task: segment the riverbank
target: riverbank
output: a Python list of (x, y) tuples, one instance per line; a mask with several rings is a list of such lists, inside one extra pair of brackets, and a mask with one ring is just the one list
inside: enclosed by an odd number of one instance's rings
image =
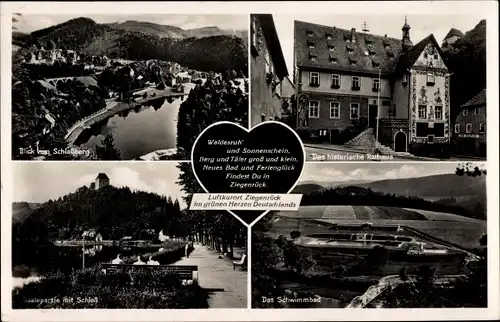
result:
[(106, 110), (100, 113), (97, 113), (92, 117), (81, 122), (77, 126), (73, 126), (66, 135), (66, 139), (69, 146), (73, 146), (78, 139), (83, 134), (84, 130), (104, 121), (119, 113), (131, 110), (144, 105), (151, 104), (156, 101), (171, 97), (174, 98), (183, 97), (186, 93), (173, 92), (172, 88), (168, 87), (163, 90), (159, 90), (153, 87), (150, 87), (136, 92), (135, 95), (147, 95), (147, 97), (141, 97), (129, 102), (107, 100), (106, 105)]

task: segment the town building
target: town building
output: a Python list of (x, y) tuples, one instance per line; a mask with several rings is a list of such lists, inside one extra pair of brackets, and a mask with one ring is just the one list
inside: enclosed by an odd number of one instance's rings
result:
[(451, 28), (447, 35), (444, 38), (442, 43), (442, 47), (444, 48), (455, 43), (458, 40), (464, 37), (465, 35), (459, 30), (455, 28)]
[(352, 142), (366, 145), (370, 141), (375, 149), (378, 144), (376, 139), (387, 148), (399, 152), (447, 153), (449, 147), (450, 107), (449, 93), (450, 75), (443, 59), (439, 45), (432, 34), (413, 45), (410, 35), (410, 26), (405, 19), (400, 39), (368, 33), (366, 27), (361, 33), (354, 28), (349, 30), (299, 21), (295, 21), (294, 81), (297, 88), (297, 131), (321, 141), (338, 142), (346, 131), (359, 134)]
[(250, 87), (252, 103), (251, 104), (251, 127), (259, 123), (270, 120), (276, 120), (280, 119), (282, 114), (281, 83), (288, 73), (272, 15), (268, 14), (256, 14), (251, 16), (251, 78)]
[(104, 173), (99, 173), (95, 180), (95, 189), (98, 190), (109, 185), (110, 184), (110, 180), (108, 176)]
[(466, 155), (472, 155), (480, 157), (486, 157), (486, 89), (484, 89), (471, 99), (460, 107), (453, 125), (453, 135), (452, 139), (455, 153)]

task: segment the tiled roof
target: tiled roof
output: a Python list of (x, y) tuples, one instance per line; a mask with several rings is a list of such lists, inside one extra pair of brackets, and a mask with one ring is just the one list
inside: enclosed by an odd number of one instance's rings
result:
[(407, 69), (414, 65), (417, 60), (429, 42), (432, 42), (435, 48), (438, 52), (441, 57), (443, 57), (443, 54), (433, 34), (431, 34), (420, 41), (398, 57), (398, 61), (394, 73), (397, 75), (403, 73)]
[(448, 39), (454, 36), (460, 37), (464, 37), (464, 34), (459, 30), (455, 28), (451, 28), (447, 35), (444, 38), (444, 40)]
[(486, 105), (486, 89), (484, 89), (481, 91), (475, 96), (470, 100), (461, 106), (462, 107), (469, 107), (473, 106)]
[[(257, 18), (259, 22), (261, 28), (263, 32), (270, 55), (273, 62), (277, 76), (281, 79), (289, 75), (288, 72), (283, 54), (280, 42), (277, 33), (272, 14), (254, 14), (250, 16)], [(304, 45), (307, 49), (309, 45), (306, 41)]]
[[(402, 50), (402, 41), (398, 39), (382, 36), (354, 31), (355, 42), (350, 42), (353, 30), (348, 30), (334, 27), (299, 21), (295, 21), (295, 62), (298, 67), (367, 72), (375, 74), (379, 72), (379, 65), (382, 73), (391, 73), (394, 69), (398, 56)], [(316, 56), (316, 60), (312, 62), (310, 58), (312, 52)], [(314, 49), (308, 47), (310, 43), (314, 43)], [(333, 51), (329, 49), (333, 46)]]
[(99, 173), (96, 179), (109, 179), (108, 176), (104, 173)]

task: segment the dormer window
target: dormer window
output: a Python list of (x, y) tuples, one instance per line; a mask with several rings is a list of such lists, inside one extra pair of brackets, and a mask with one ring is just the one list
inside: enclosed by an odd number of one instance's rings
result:
[(316, 61), (317, 59), (317, 55), (315, 53), (311, 53), (310, 51), (309, 56), (310, 60), (312, 61)]
[(313, 62), (317, 61), (317, 57), (315, 56), (310, 56), (310, 61), (314, 61)]
[(332, 40), (333, 39), (333, 35), (328, 33), (326, 35), (326, 39), (328, 40)]
[(332, 54), (330, 54), (329, 59), (330, 62), (333, 63), (337, 63), (337, 58)]
[(307, 43), (309, 47), (310, 48), (314, 48), (315, 46), (315, 42), (314, 42), (310, 40), (308, 40)]
[(329, 51), (333, 52), (335, 49), (335, 47), (333, 46), (328, 46)]
[(308, 30), (307, 33), (308, 36), (311, 37), (313, 36), (313, 34), (312, 30)]
[(349, 60), (351, 65), (355, 65), (357, 63), (357, 59), (353, 57), (349, 57)]
[(374, 57), (372, 59), (372, 63), (373, 67), (378, 67), (380, 66), (380, 62)]
[(355, 53), (354, 52), (352, 49), (348, 49), (348, 53), (351, 54)]

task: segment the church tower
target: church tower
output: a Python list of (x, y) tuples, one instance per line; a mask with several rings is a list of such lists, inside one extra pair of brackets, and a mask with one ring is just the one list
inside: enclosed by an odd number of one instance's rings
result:
[(413, 45), (410, 39), (410, 31), (411, 27), (410, 26), (407, 22), (407, 18), (405, 15), (405, 23), (403, 27), (402, 28), (402, 46), (403, 52), (406, 51), (412, 47)]

